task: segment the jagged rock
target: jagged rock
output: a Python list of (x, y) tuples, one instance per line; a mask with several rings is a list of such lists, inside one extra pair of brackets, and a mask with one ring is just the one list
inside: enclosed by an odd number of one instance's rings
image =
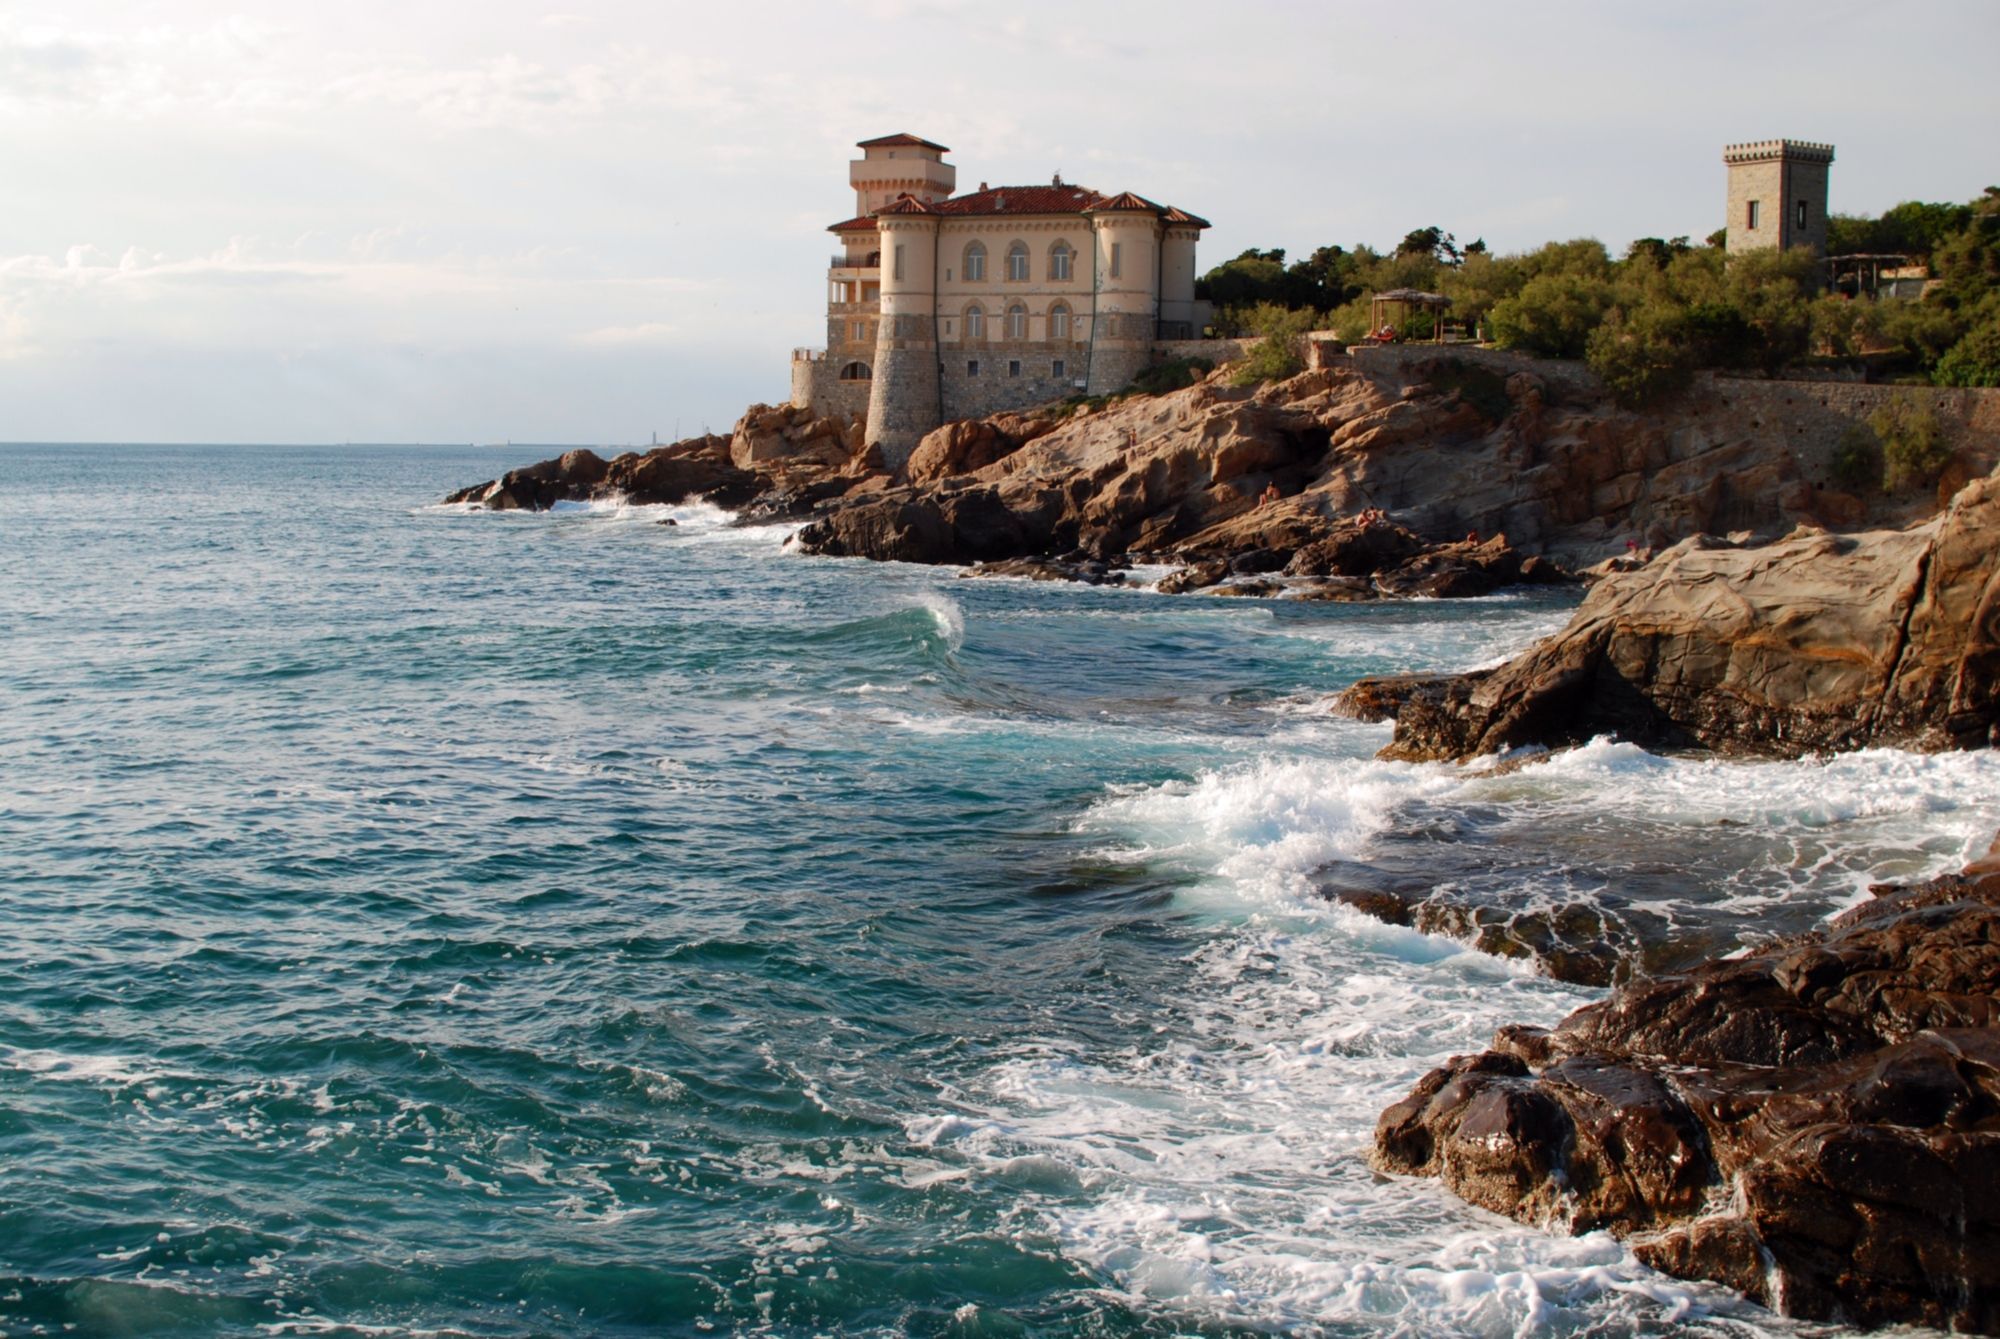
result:
[(844, 467), (861, 444), (861, 433), (853, 421), (818, 417), (804, 407), (754, 405), (740, 418), (731, 435), (729, 452), (731, 464), (743, 471), (768, 471), (797, 466)]
[(1230, 565), (1226, 559), (1209, 559), (1190, 564), (1162, 578), (1157, 587), (1160, 592), (1168, 594), (1177, 594), (1213, 586), (1227, 578), (1230, 573)]
[(1579, 1232), (1608, 1228), (1656, 1268), (1716, 1280), (1791, 1315), (1874, 1324), (1905, 1322), (1988, 1333), (2000, 1331), (2000, 859), (1919, 886), (1877, 889), (1877, 899), (1837, 918), (1827, 930), (1653, 979), (1632, 981), (1551, 1029), (1503, 1028), (1491, 1049), (1430, 1072), (1377, 1122), (1374, 1161), (1384, 1171), (1437, 1176), (1469, 1202), (1533, 1223)]
[(1205, 593), (1213, 596), (1255, 598), (1262, 598), (1277, 595), (1283, 589), (1278, 582), (1268, 580), (1252, 579), (1244, 581), (1220, 584), (1207, 588)]
[(1125, 581), (1124, 573), (1112, 569), (1104, 562), (1095, 560), (1033, 559), (1011, 559), (989, 563), (981, 563), (959, 574), (961, 578), (1014, 577), (1038, 581), (1072, 581), (1090, 585), (1121, 584)]
[(1360, 682), (1347, 695), (1346, 710), (1394, 714), (1397, 736), (1383, 756), (1406, 759), (1464, 758), (1532, 743), (1560, 745), (1607, 733), (1657, 747), (1697, 745), (1723, 752), (1788, 756), (1875, 744), (1934, 749), (2000, 743), (2000, 475), (1968, 484), (1943, 516), (1905, 530), (1837, 536), (1809, 529), (1762, 547), (1721, 546), (1698, 537), (1681, 543), (1638, 571), (1606, 576), (1596, 584), (1567, 628), (1499, 669), (1457, 676)]
[(1415, 896), (1384, 889), (1339, 888), (1328, 893), (1335, 900), (1387, 923), (1461, 941), (1493, 956), (1534, 961), (1550, 978), (1575, 984), (1606, 986), (1629, 976), (1642, 957), (1636, 932), (1621, 919), (1611, 898), (1518, 908), (1471, 903), (1452, 893), (1436, 890)]
[(1001, 413), (982, 419), (953, 421), (935, 429), (920, 440), (908, 460), (905, 472), (909, 483), (921, 485), (979, 470), (1009, 455), (1027, 443), (1052, 431), (1060, 420), (1047, 416)]
[(1364, 524), (1344, 518), (1333, 525), (1330, 533), (1296, 551), (1285, 571), (1290, 575), (1364, 577), (1392, 568), (1422, 553), (1427, 546), (1422, 538), (1404, 526), (1386, 522)]
[(1294, 598), (1314, 602), (1364, 602), (1379, 598), (1374, 583), (1366, 578), (1350, 577), (1328, 577), (1295, 584), (1290, 590)]

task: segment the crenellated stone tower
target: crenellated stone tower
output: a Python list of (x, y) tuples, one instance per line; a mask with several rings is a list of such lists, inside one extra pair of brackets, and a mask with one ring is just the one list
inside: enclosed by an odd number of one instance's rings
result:
[(1786, 139), (1727, 145), (1723, 156), (1728, 172), (1727, 197), (1727, 251), (1732, 255), (1760, 249), (1808, 246), (1823, 255), (1827, 243), (1829, 169), (1834, 157), (1834, 145)]

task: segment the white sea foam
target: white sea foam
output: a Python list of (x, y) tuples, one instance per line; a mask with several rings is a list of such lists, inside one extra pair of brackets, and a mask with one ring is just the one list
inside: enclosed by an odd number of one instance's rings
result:
[(1102, 841), (1099, 856), (1179, 876), (1195, 913), (1183, 993), (1160, 1003), (1154, 1041), (1110, 1057), (1026, 1040), (942, 1111), (913, 1116), (904, 1126), (928, 1180), (956, 1169), (1011, 1188), (1022, 1215), (1053, 1235), (1067, 1254), (1146, 1307), (1220, 1323), (1289, 1332), (1361, 1331), (1404, 1334), (1650, 1333), (1666, 1322), (1716, 1336), (1806, 1333), (1716, 1288), (1657, 1276), (1609, 1237), (1547, 1234), (1465, 1207), (1432, 1182), (1380, 1179), (1365, 1163), (1376, 1114), (1446, 1056), (1481, 1047), (1502, 1022), (1552, 1023), (1597, 993), (1549, 981), (1520, 966), (1328, 906), (1311, 892), (1311, 874), (1329, 860), (1362, 860), (1417, 813), (1477, 809), (1554, 834), (1573, 822), (1649, 823), (1697, 840), (1724, 820), (1766, 838), (1776, 853), (1814, 851), (1834, 869), (1803, 873), (1824, 894), (1846, 877), (1924, 874), (1962, 862), (2000, 826), (2000, 758), (1870, 751), (1827, 760), (1752, 764), (1662, 757), (1602, 740), (1517, 770), (1266, 756), (1180, 782), (1112, 792), (1079, 819), (1079, 830)]
[(94, 1083), (121, 1087), (148, 1084), (169, 1077), (186, 1077), (130, 1057), (77, 1054), (45, 1049), (25, 1048), (0, 1045), (0, 1066), (47, 1080)]
[(938, 633), (950, 651), (957, 651), (962, 647), (965, 627), (963, 607), (955, 600), (940, 590), (927, 589), (917, 593), (917, 603), (931, 615), (937, 626)]

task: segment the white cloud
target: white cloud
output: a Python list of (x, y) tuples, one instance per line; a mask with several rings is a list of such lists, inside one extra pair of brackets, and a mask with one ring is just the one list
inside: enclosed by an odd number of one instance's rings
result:
[[(1390, 242), (1431, 222), (1506, 250), (1554, 237), (1704, 234), (1718, 223), (1722, 142), (1789, 133), (1836, 141), (1835, 207), (1880, 209), (1900, 198), (1969, 198), (1992, 170), (1943, 127), (1983, 127), (2000, 111), (1982, 61), (2000, 42), (2000, 9), (1986, 0), (1912, 0), (1898, 21), (1952, 38), (1869, 70), (1867, 99), (1825, 72), (1852, 64), (1851, 33), (1802, 0), (1749, 7), (1709, 0), (1641, 11), (1568, 0), (1457, 22), (1385, 7), (1249, 2), (1224, 15), (1196, 0), (1154, 0), (1136, 20), (1128, 6), (1024, 0), (998, 10), (962, 0), (779, 1), (730, 9), (683, 0), (557, 0), (256, 6), (225, 0), (14, 0), (0, 20), (0, 178), (15, 185), (0, 233), (0, 385), (13, 427), (62, 436), (316, 435), (332, 404), (415, 416), (387, 435), (521, 435), (534, 412), (556, 438), (669, 411), (726, 423), (744, 400), (784, 394), (789, 347), (820, 338), (827, 225), (852, 209), (844, 168), (855, 139), (905, 129), (951, 144), (965, 183), (1066, 179), (1172, 200), (1215, 220), (1204, 261), (1256, 247)], [(245, 375), (310, 366), (320, 403)], [(114, 398), (78, 392), (99, 381), (128, 388)], [(177, 389), (208, 376), (230, 393)]]

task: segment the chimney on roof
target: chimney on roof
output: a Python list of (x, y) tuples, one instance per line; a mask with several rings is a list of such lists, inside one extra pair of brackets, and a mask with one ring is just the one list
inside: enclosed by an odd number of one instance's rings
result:
[(1063, 184), (1059, 171), (1052, 176), (1052, 186), (1060, 188)]
[(979, 189), (982, 193), (989, 189), (987, 181), (980, 181)]

